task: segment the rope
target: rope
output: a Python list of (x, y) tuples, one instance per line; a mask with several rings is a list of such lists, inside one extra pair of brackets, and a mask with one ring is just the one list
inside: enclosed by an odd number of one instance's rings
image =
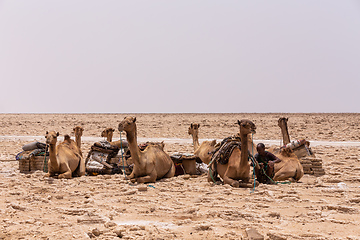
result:
[(213, 158), (208, 165), (209, 171), (209, 175), (210, 173), (211, 178), (215, 184), (218, 184), (213, 177), (213, 176), (211, 168), (211, 164), (213, 163), (214, 159), (215, 158)]
[(47, 160), (46, 158), (48, 145), (46, 143), (44, 158), (44, 164), (43, 171), (46, 172), (48, 172), (44, 169), (46, 168)]
[(262, 170), (264, 174), (272, 183), (276, 185), (279, 184), (291, 184), (291, 182), (290, 181), (278, 182), (280, 181), (275, 181), (270, 177), (267, 175), (265, 170), (263, 169), (265, 168), (260, 169)]
[(122, 141), (121, 130), (120, 132), (120, 146), (121, 156), (123, 167), (123, 171), (125, 179), (126, 177), (126, 175), (124, 163), (123, 150)]
[(252, 153), (250, 157), (249, 155), (249, 157), (253, 164), (253, 174), (254, 182), (254, 186), (252, 191), (250, 191), (250, 193), (254, 193), (255, 192), (256, 182), (256, 178), (255, 171), (256, 163), (254, 157), (253, 158), (254, 152), (253, 136), (253, 132), (252, 135)]

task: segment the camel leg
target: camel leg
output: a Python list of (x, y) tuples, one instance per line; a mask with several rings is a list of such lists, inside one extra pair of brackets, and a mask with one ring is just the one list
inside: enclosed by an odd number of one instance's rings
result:
[(53, 172), (49, 172), (45, 174), (44, 177), (51, 177), (55, 176), (55, 173)]
[(155, 170), (153, 170), (150, 175), (145, 176), (137, 178), (137, 182), (140, 183), (150, 183), (148, 182), (155, 183), (156, 181), (157, 175)]
[(68, 171), (62, 174), (59, 174), (58, 178), (61, 179), (62, 178), (71, 179), (72, 178), (72, 174), (71, 170)]
[(170, 178), (174, 176), (175, 174), (175, 165), (173, 164), (171, 164), (171, 167), (168, 173), (163, 176), (163, 178)]
[(85, 175), (86, 168), (85, 167), (85, 159), (83, 157), (79, 156), (80, 158), (79, 164), (77, 168), (75, 174), (76, 172), (76, 176), (80, 177)]
[(224, 184), (228, 184), (234, 187), (238, 188), (240, 185), (239, 181), (233, 179), (228, 176), (234, 176), (236, 173), (233, 169), (232, 167), (228, 167), (228, 168), (225, 173), (223, 177)]
[(64, 173), (60, 174), (59, 174), (58, 178), (60, 179), (62, 178), (71, 179), (72, 177), (72, 172), (69, 166), (67, 165), (69, 164), (64, 165), (66, 164), (63, 165), (66, 170)]

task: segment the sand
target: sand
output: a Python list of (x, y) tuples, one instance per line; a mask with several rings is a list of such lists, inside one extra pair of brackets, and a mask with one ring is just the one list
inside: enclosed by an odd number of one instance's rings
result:
[[(1, 114), (0, 145), (0, 239), (177, 239), (248, 239), (248, 233), (254, 230), (266, 239), (360, 239), (360, 153), (359, 143), (360, 139), (360, 114), (244, 114)], [(19, 163), (13, 160), (24, 144), (34, 141), (45, 141), (43, 136), (48, 129), (60, 132), (60, 140), (64, 134), (71, 134), (73, 126), (81, 125), (84, 129), (82, 148), (85, 157), (94, 141), (101, 140), (100, 133), (105, 127), (112, 127), (116, 129), (119, 122), (127, 115), (137, 116), (138, 138), (144, 140), (165, 139), (165, 151), (171, 154), (177, 152), (192, 153), (193, 149), (187, 130), (191, 122), (200, 123), (199, 138), (200, 142), (204, 139), (222, 139), (240, 131), (235, 121), (246, 118), (252, 120), (257, 125), (257, 132), (254, 136), (254, 141), (271, 140), (275, 144), (280, 145), (281, 134), (276, 120), (283, 116), (289, 117), (288, 125), (291, 139), (299, 139), (304, 138), (319, 143), (311, 146), (317, 157), (322, 159), (326, 174), (320, 177), (305, 175), (298, 183), (271, 185), (260, 184), (255, 190), (251, 189), (233, 188), (227, 185), (217, 185), (207, 182), (206, 175), (191, 177), (187, 175), (159, 181), (151, 184), (131, 184), (121, 175), (103, 175), (66, 179), (45, 178), (42, 171), (26, 174), (19, 172)], [(114, 138), (120, 138), (120, 133), (116, 130)]]

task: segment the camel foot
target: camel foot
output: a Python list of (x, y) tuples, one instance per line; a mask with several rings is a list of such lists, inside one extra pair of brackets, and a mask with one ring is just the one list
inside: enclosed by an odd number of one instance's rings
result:
[(260, 183), (256, 180), (252, 179), (251, 179), (249, 183), (253, 186), (254, 186), (254, 180), (255, 182), (255, 187), (258, 187)]
[(240, 188), (252, 188), (254, 185), (249, 182), (240, 182), (239, 185)]
[(240, 184), (239, 181), (235, 181), (230, 184), (232, 187), (239, 188)]

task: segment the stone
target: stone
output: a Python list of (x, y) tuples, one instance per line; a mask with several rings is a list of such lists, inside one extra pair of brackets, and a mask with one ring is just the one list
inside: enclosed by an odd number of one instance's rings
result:
[(256, 229), (252, 228), (247, 228), (246, 231), (247, 236), (249, 240), (264, 240), (264, 236), (261, 235)]

